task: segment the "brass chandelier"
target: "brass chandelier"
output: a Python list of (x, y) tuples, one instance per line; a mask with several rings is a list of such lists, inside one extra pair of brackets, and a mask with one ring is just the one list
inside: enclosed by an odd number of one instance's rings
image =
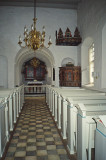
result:
[[(37, 22), (36, 13), (36, 9), (35, 11), (36, 7), (36, 0), (34, 0), (34, 13), (33, 24), (31, 26), (31, 31), (28, 32), (28, 30), (25, 25), (24, 30), (24, 39), (23, 41), (25, 42), (25, 46), (22, 46), (21, 35), (19, 37), (19, 41), (18, 43), (21, 48), (24, 47), (28, 46), (26, 47), (30, 48), (35, 51), (36, 50), (40, 48), (44, 47), (45, 35), (45, 28), (43, 25), (42, 32), (41, 34), (39, 30), (38, 32), (36, 29), (36, 20)], [(49, 48), (52, 43), (51, 40), (51, 36), (49, 36), (49, 40), (47, 49), (48, 48)]]

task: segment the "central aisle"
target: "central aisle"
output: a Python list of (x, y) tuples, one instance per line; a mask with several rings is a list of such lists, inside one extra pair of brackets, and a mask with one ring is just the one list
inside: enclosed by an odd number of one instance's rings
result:
[(8, 149), (5, 160), (69, 160), (67, 153), (61, 140), (60, 136), (52, 118), (47, 107), (45, 103), (45, 98), (43, 97), (36, 97), (34, 98), (26, 99), (25, 102), (25, 104), (21, 114), (17, 125)]

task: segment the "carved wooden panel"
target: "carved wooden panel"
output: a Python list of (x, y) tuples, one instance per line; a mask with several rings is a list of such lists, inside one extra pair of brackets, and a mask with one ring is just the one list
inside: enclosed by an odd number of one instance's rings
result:
[(72, 67), (60, 67), (59, 74), (59, 78), (60, 86), (75, 87), (81, 87), (81, 67), (79, 66), (74, 66)]
[(45, 75), (47, 74), (46, 67), (45, 63), (34, 57), (34, 58), (26, 62), (25, 62), (22, 73), (23, 73), (26, 81), (29, 80), (34, 80), (41, 81), (45, 80)]

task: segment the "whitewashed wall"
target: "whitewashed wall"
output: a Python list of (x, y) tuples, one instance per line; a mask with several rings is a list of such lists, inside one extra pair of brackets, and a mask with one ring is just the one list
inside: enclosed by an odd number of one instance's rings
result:
[[(104, 38), (102, 37), (103, 33), (103, 28), (106, 23), (106, 1), (104, 0), (88, 0), (82, 0), (82, 2), (79, 6), (78, 11), (78, 26), (81, 32), (83, 42), (81, 46), (80, 45), (81, 53), (81, 58), (82, 76), (82, 81), (83, 85), (85, 85), (89, 83), (89, 79), (88, 58), (88, 49), (90, 45), (94, 42), (95, 48), (95, 73), (96, 71), (99, 75), (100, 76), (96, 79), (95, 77), (94, 87), (92, 88), (102, 90), (106, 88), (106, 76), (105, 72), (106, 64), (106, 49), (102, 49), (105, 45), (102, 44), (104, 43), (106, 44), (106, 39), (105, 35)], [(105, 26), (104, 31), (106, 34), (106, 28)]]
[[(24, 31), (24, 26), (26, 25), (30, 31), (30, 25), (34, 22), (32, 21), (33, 17), (33, 8), (29, 7), (2, 7), (1, 5), (0, 10), (0, 23), (1, 21), (0, 25), (0, 54), (6, 56), (8, 60), (8, 87), (10, 88), (14, 87), (15, 83), (15, 68), (14, 70), (15, 62), (15, 58), (20, 49), (20, 48), (17, 43), (18, 43), (18, 38), (20, 34), (22, 35)], [(73, 59), (73, 61), (74, 59), (76, 66), (78, 61), (77, 58), (77, 47), (73, 47), (57, 46), (55, 44), (55, 31), (60, 29), (59, 28), (61, 27), (64, 33), (65, 32), (67, 27), (69, 27), (72, 32), (72, 36), (74, 33), (75, 28), (77, 25), (77, 11), (75, 10), (71, 10), (67, 9), (63, 10), (63, 9), (43, 8), (37, 8), (36, 15), (37, 19), (37, 30), (42, 31), (42, 26), (44, 25), (46, 29), (46, 46), (49, 36), (50, 35), (51, 35), (53, 44), (50, 49), (54, 57), (55, 62), (54, 67), (55, 65), (56, 74), (56, 78), (55, 83), (58, 87), (59, 82), (58, 71), (58, 67), (60, 67), (62, 61), (65, 57), (69, 57)]]
[(0, 87), (5, 88), (9, 87), (8, 86), (8, 61), (6, 57), (5, 56), (1, 56), (0, 54)]

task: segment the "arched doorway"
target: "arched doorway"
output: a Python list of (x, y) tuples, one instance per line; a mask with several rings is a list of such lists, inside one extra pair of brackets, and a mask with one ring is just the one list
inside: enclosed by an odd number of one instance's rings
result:
[(44, 62), (46, 66), (47, 70), (46, 80), (46, 84), (51, 84), (52, 86), (53, 80), (53, 68), (55, 65), (54, 58), (50, 50), (44, 47), (44, 48), (36, 50), (36, 52), (34, 52), (31, 50), (27, 48), (23, 48), (18, 52), (16, 57), (15, 60), (15, 85), (19, 85), (23, 84), (22, 73), (21, 74), (22, 70), (23, 64), (27, 61), (35, 57)]

